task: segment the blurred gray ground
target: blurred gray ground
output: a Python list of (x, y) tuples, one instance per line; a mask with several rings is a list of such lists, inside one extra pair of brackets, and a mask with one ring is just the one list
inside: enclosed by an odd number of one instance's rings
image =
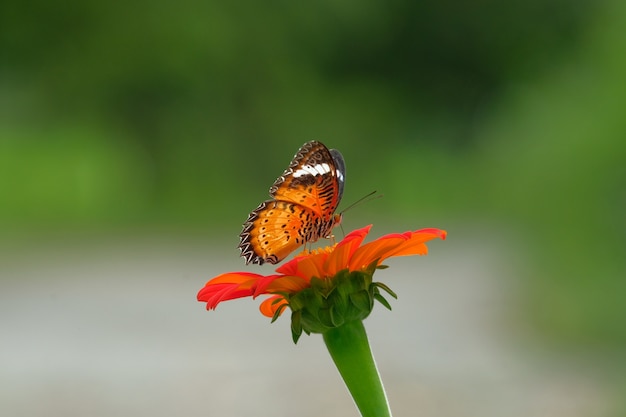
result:
[[(4, 248), (0, 260), (0, 416), (272, 416), (358, 416), (319, 336), (303, 337), (296, 347), (291, 341), (288, 316), (273, 324), (258, 312), (258, 302), (247, 299), (221, 304), (215, 312), (207, 312), (194, 296), (207, 279), (222, 272), (260, 269), (245, 266), (234, 249), (217, 251), (211, 242), (171, 236), (95, 239), (44, 240), (25, 252)], [(527, 338), (516, 312), (518, 282), (511, 278), (510, 263), (496, 244), (482, 244), (452, 235), (447, 242), (432, 242), (429, 256), (388, 260), (391, 268), (377, 273), (377, 278), (399, 293), (399, 300), (390, 300), (394, 310), (390, 312), (379, 305), (365, 322), (395, 416), (510, 416), (607, 416), (615, 398), (609, 386), (583, 361), (546, 350)]]

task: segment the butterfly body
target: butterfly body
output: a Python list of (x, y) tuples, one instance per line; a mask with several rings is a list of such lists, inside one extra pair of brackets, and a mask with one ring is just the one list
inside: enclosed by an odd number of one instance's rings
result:
[(345, 163), (339, 151), (327, 149), (321, 142), (312, 141), (304, 144), (295, 155), (289, 166), (270, 188), (271, 199), (260, 204), (249, 216), (240, 235), (240, 250), (247, 263), (278, 263), (301, 245), (329, 236), (333, 227), (340, 223), (342, 215), (334, 213), (342, 197), (345, 175)]

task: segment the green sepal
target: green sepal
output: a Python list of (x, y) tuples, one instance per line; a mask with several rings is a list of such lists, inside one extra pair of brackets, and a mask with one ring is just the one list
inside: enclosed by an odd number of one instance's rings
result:
[(377, 282), (372, 285), (375, 285), (377, 287), (382, 289), (394, 298), (396, 299), (398, 298), (396, 293), (389, 288), (386, 284), (379, 282)]
[(369, 291), (363, 290), (352, 294), (350, 294), (350, 301), (355, 305), (357, 309), (364, 310), (370, 309), (371, 311), (372, 305), (372, 298)]
[(380, 293), (376, 293), (375, 295), (374, 293), (374, 298), (378, 301), (389, 310), (392, 310), (391, 306), (388, 302)]
[[(275, 311), (273, 316), (271, 320), (271, 323), (275, 322), (281, 315), (287, 307), (288, 306), (287, 304), (283, 304)], [(272, 302), (272, 306), (283, 301), (283, 299), (277, 298)], [(280, 294), (284, 296), (282, 297), (286, 297), (286, 296), (285, 292)]]
[(283, 313), (287, 306), (288, 305), (284, 304), (281, 306), (275, 311), (273, 316), (271, 320), (271, 323), (275, 322), (280, 316)]
[(291, 317), (291, 324), (292, 338), (294, 342), (294, 344), (296, 344), (300, 337), (302, 333), (301, 316), (301, 311), (293, 311)]
[(291, 330), (294, 343), (298, 341), (302, 334), (319, 333), (323, 334), (332, 329), (340, 327), (352, 321), (361, 321), (368, 317), (372, 310), (376, 300), (388, 309), (391, 309), (390, 303), (381, 295), (381, 289), (396, 299), (396, 294), (384, 284), (373, 281), (373, 273), (378, 267), (376, 261), (363, 270), (351, 272), (347, 269), (340, 271), (333, 277), (320, 279), (316, 277), (311, 278), (309, 287), (292, 294), (282, 293), (287, 303), (276, 312), (272, 320), (274, 322), (287, 306), (292, 310)]

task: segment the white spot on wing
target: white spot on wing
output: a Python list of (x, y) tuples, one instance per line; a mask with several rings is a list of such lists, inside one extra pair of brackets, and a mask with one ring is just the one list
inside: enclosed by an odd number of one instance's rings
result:
[(330, 166), (326, 163), (318, 164), (314, 166), (306, 165), (295, 171), (293, 174), (294, 177), (297, 178), (307, 175), (314, 175), (312, 176), (322, 175), (327, 173), (331, 170)]

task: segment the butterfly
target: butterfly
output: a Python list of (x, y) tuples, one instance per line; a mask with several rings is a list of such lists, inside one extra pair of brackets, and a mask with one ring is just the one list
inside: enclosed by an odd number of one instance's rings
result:
[(321, 238), (329, 237), (333, 227), (341, 222), (342, 214), (335, 214), (343, 193), (345, 178), (345, 163), (340, 151), (333, 149), (329, 150), (325, 145), (317, 141), (311, 141), (304, 144), (297, 152), (288, 167), (269, 189), (271, 199), (263, 202), (250, 214), (244, 224), (240, 237), (239, 249), (247, 264), (252, 263), (261, 265), (267, 262), (275, 265), (300, 246), (308, 242), (314, 242)]

